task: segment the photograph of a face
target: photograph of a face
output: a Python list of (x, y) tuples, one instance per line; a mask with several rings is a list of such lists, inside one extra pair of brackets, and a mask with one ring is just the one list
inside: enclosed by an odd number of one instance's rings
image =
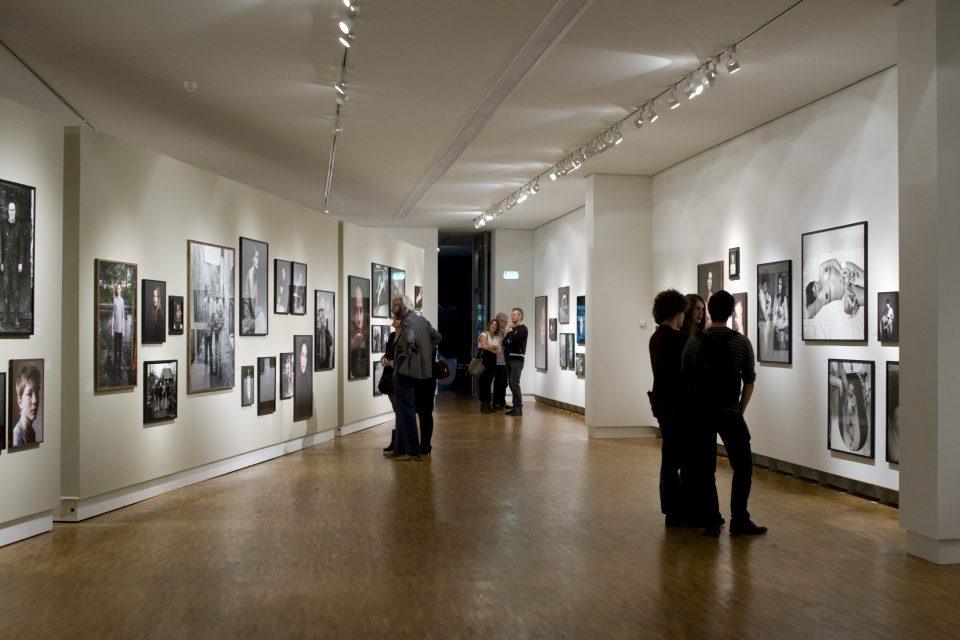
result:
[(734, 309), (732, 314), (728, 321), (728, 326), (735, 331), (747, 337), (747, 319), (748, 321), (747, 310), (748, 298), (746, 293), (732, 293), (734, 300)]
[(0, 179), (0, 306), (0, 335), (34, 335), (34, 287), (35, 207), (36, 191), (34, 187)]
[(887, 361), (886, 366), (886, 382), (887, 386), (886, 397), (886, 462), (900, 464), (900, 439), (899, 416), (899, 361)]
[(188, 240), (189, 292), (187, 318), (188, 347), (187, 392), (191, 394), (233, 388), (235, 373), (234, 278), (235, 257), (233, 248)]
[(585, 296), (577, 296), (576, 309), (577, 318), (576, 327), (576, 340), (578, 345), (585, 345)]
[(560, 324), (570, 324), (570, 319), (569, 309), (570, 307), (570, 286), (558, 288), (558, 320)]
[(177, 360), (144, 361), (143, 419), (143, 423), (148, 423), (171, 420), (177, 418), (178, 392), (178, 364)]
[(402, 296), (406, 294), (406, 270), (394, 268), (390, 267), (391, 297)]
[(240, 332), (240, 336), (268, 335), (269, 301), (268, 279), (269, 248), (266, 242), (240, 237)]
[(315, 290), (315, 324), (314, 333), (315, 355), (314, 359), (315, 371), (332, 370), (335, 364), (335, 292)]
[(292, 262), (292, 269), (291, 304), (291, 314), (296, 315), (306, 315), (307, 301), (307, 265), (299, 262)]
[(258, 415), (265, 415), (275, 412), (277, 387), (277, 361), (276, 357), (268, 356), (270, 357), (258, 357), (257, 364), (257, 394), (258, 398), (257, 409)]
[(558, 322), (557, 318), (550, 318), (548, 324), (548, 332), (550, 341), (557, 341), (558, 337), (558, 328), (557, 326)]
[[(709, 303), (709, 299), (716, 292), (723, 289), (723, 261), (717, 261), (715, 262), (702, 264), (698, 265), (698, 293), (704, 301), (705, 305)], [(708, 327), (711, 321), (708, 310), (704, 309), (707, 325)]]
[(826, 341), (867, 341), (868, 323), (866, 299), (867, 283), (867, 222), (862, 222), (803, 234), (802, 239), (802, 307), (803, 312), (802, 339)]
[(168, 332), (171, 335), (182, 335), (184, 332), (184, 325), (185, 309), (183, 296), (168, 296), (168, 317), (169, 321)]
[(370, 354), (368, 330), (370, 323), (370, 279), (354, 276), (348, 276), (348, 290), (350, 294), (348, 312), (348, 344), (349, 350), (348, 361), (348, 379), (356, 379), (370, 377)]
[(895, 345), (899, 343), (899, 291), (892, 292), (882, 292), (878, 293), (878, 340), (889, 345)]
[(757, 265), (757, 362), (792, 363), (792, 297), (791, 293), (792, 271), (792, 260), (784, 260)]
[(142, 316), (141, 339), (143, 344), (162, 344), (166, 338), (166, 322), (164, 312), (166, 305), (165, 281), (143, 279), (142, 284)]
[(290, 313), (292, 277), (292, 262), (280, 259), (274, 259), (274, 313), (286, 315)]
[(379, 388), (380, 383), (384, 370), (383, 364), (379, 361), (375, 361), (373, 364), (373, 374), (372, 378), (373, 384), (373, 396), (375, 397), (384, 395)]
[(388, 318), (390, 314), (390, 300), (391, 296), (390, 273), (390, 267), (375, 263), (371, 263), (371, 317)]
[(292, 398), (294, 393), (294, 352), (280, 353), (280, 400)]
[(241, 366), (241, 406), (243, 407), (252, 405), (254, 401), (254, 365)]
[(874, 414), (875, 382), (874, 361), (828, 359), (828, 448), (833, 451), (869, 458), (874, 458)]
[(138, 336), (137, 305), (137, 264), (97, 259), (95, 263), (95, 330), (97, 338), (95, 349), (95, 388), (97, 392), (127, 389), (135, 387), (137, 383), (137, 373), (136, 369)]
[(295, 335), (294, 340), (294, 361), (295, 373), (294, 396), (294, 421), (304, 420), (313, 416), (313, 393), (312, 380), (313, 368), (312, 357), (313, 347), (311, 335)]
[(575, 356), (575, 373), (578, 378), (585, 378), (585, 353), (576, 353)]
[(36, 446), (43, 442), (44, 436), (43, 388), (44, 376), (44, 359), (26, 359), (24, 360), (9, 360), (9, 413), (8, 417), (9, 433), (9, 451), (15, 451)]
[(535, 298), (535, 365), (537, 369), (543, 370), (547, 370), (547, 314), (548, 296), (539, 296)]

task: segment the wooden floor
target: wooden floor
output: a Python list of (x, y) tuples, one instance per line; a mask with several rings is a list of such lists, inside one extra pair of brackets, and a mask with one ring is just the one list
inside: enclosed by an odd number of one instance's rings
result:
[[(76, 524), (58, 524), (51, 533), (0, 549), (0, 638), (389, 638), (960, 638), (960, 567), (939, 567), (906, 555), (896, 510), (761, 469), (756, 471), (751, 506), (754, 520), (771, 528), (765, 537), (708, 539), (695, 530), (666, 530), (657, 504), (659, 445), (656, 439), (589, 440), (581, 416), (531, 404), (521, 419), (478, 414), (478, 404), (447, 393), (438, 402), (434, 455), (421, 462), (396, 462), (380, 456), (391, 427), (375, 428)], [(722, 460), (718, 480), (723, 503), (729, 496), (729, 469)]]

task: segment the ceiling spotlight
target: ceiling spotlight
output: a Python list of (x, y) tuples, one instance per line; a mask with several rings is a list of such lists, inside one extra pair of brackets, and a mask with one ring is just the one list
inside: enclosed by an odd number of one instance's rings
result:
[(346, 8), (350, 10), (356, 10), (357, 6), (356, 2), (353, 0), (342, 0), (343, 3)]
[(347, 100), (348, 100), (348, 96), (345, 94), (337, 94), (336, 97), (336, 101), (338, 105), (344, 105)]
[(552, 181), (556, 181), (558, 177), (558, 171), (556, 166), (554, 166), (550, 171), (548, 175), (549, 179)]
[(490, 221), (494, 219), (494, 217), (492, 213), (488, 212), (484, 214), (483, 219), (486, 221)]
[(635, 125), (637, 129), (642, 128), (644, 119), (642, 113), (636, 117), (634, 121), (634, 125)]
[(195, 92), (198, 88), (198, 82), (190, 80), (186, 80), (183, 84), (185, 92), (191, 93)]
[(353, 34), (340, 35), (339, 40), (340, 44), (346, 48), (350, 48), (353, 41), (354, 41), (355, 37)]
[(341, 32), (346, 35), (350, 35), (354, 33), (355, 24), (353, 20), (349, 17), (345, 17), (339, 21), (339, 25), (338, 25)]
[(740, 70), (740, 65), (737, 61), (735, 57), (736, 52), (736, 48), (734, 44), (727, 52), (728, 56), (728, 60), (726, 66), (728, 74), (733, 74)]
[(711, 88), (714, 84), (716, 80), (718, 75), (716, 69), (716, 64), (714, 61), (710, 61), (705, 68), (704, 78), (704, 82), (707, 88)]
[(534, 180), (529, 189), (530, 195), (535, 195), (539, 192), (540, 188), (539, 184), (539, 180), (538, 178)]
[(671, 96), (668, 101), (668, 105), (671, 110), (678, 108), (681, 105), (677, 96), (677, 86), (673, 86), (671, 90)]
[(334, 129), (334, 134), (338, 135), (342, 134), (344, 130), (343, 129), (342, 125), (337, 124)]
[(619, 145), (623, 140), (621, 126), (619, 124), (614, 127), (612, 134), (613, 140), (613, 145)]
[(653, 109), (652, 103), (647, 103), (645, 110), (645, 116), (646, 120), (649, 124), (653, 124), (660, 117)]
[(691, 80), (693, 87), (693, 91), (697, 97), (702, 94), (704, 90), (703, 77), (699, 69), (691, 74)]
[(343, 81), (338, 81), (334, 86), (338, 93), (343, 94), (341, 95), (346, 95), (346, 83)]

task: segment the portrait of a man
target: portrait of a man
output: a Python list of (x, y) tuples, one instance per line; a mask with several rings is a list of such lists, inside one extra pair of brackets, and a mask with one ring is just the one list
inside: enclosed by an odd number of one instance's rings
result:
[(349, 324), (348, 336), (349, 348), (348, 379), (367, 378), (370, 374), (370, 354), (368, 338), (370, 294), (370, 281), (365, 278), (354, 276), (348, 276), (348, 289), (350, 293), (348, 318)]
[(0, 334), (19, 335), (33, 335), (34, 311), (33, 307), (34, 271), (35, 193), (33, 187), (0, 180), (0, 305)]
[(316, 371), (329, 370), (334, 368), (335, 360), (335, 294), (329, 291), (315, 290), (315, 327), (314, 336), (315, 354), (314, 365)]

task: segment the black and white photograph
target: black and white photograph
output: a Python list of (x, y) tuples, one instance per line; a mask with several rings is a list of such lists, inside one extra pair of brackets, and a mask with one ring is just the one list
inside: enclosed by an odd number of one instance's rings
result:
[(371, 354), (378, 354), (384, 352), (385, 344), (381, 338), (381, 325), (372, 325), (370, 329), (371, 333), (370, 339), (371, 349)]
[(371, 313), (372, 317), (383, 318), (388, 318), (390, 315), (391, 291), (390, 278), (390, 267), (375, 263), (371, 263)]
[(269, 256), (268, 258), (269, 247), (266, 242), (240, 237), (240, 308), (240, 336), (263, 336), (268, 334), (269, 303), (268, 274)]
[(728, 279), (732, 281), (740, 279), (740, 248), (738, 247), (728, 249)]
[(402, 296), (406, 294), (406, 270), (390, 267), (391, 297)]
[(243, 407), (252, 405), (254, 402), (254, 365), (245, 365), (241, 367), (240, 381), (241, 393), (241, 406)]
[(7, 410), (6, 403), (7, 399), (6, 386), (6, 372), (0, 372), (0, 396), (0, 450), (6, 449), (7, 445)]
[(781, 260), (757, 265), (757, 362), (792, 364), (792, 297), (791, 293), (792, 271), (792, 260)]
[(550, 341), (558, 341), (558, 335), (557, 318), (549, 318), (548, 325), (548, 332)]
[(187, 316), (188, 353), (187, 394), (234, 388), (235, 374), (234, 277), (235, 261), (233, 248), (188, 240), (189, 292)]
[(569, 309), (570, 303), (570, 287), (568, 286), (558, 288), (558, 320), (559, 324), (570, 324), (570, 319)]
[(314, 361), (315, 371), (333, 370), (335, 364), (335, 324), (336, 320), (335, 309), (335, 292), (321, 290), (315, 290), (315, 327), (314, 336), (315, 352)]
[(275, 413), (277, 388), (277, 361), (276, 357), (270, 356), (265, 357), (258, 357), (257, 364), (257, 416)]
[(576, 353), (575, 356), (575, 373), (578, 378), (585, 378), (585, 353)]
[(8, 421), (8, 446), (10, 451), (38, 446), (44, 440), (43, 401), (44, 359), (9, 360)]
[(423, 305), (423, 288), (419, 285), (414, 285), (414, 311), (422, 311)]
[(150, 423), (177, 419), (178, 391), (178, 361), (174, 360), (144, 361), (143, 418), (143, 423)]
[(294, 360), (295, 376), (294, 389), (294, 410), (293, 421), (305, 420), (313, 416), (313, 392), (312, 379), (313, 371), (312, 356), (313, 350), (312, 335), (294, 335)]
[(897, 345), (899, 342), (899, 291), (883, 292), (878, 293), (878, 340), (888, 345)]
[(830, 450), (872, 459), (874, 455), (874, 361), (828, 359), (828, 446)]
[(577, 296), (576, 301), (576, 341), (578, 345), (585, 345), (585, 296)]
[(867, 222), (853, 224), (802, 234), (802, 339), (825, 341), (866, 341), (868, 333), (866, 296), (867, 286)]
[(306, 315), (307, 311), (307, 303), (306, 299), (307, 291), (307, 264), (293, 261), (292, 266), (291, 304), (290, 311), (291, 315)]
[(380, 383), (384, 370), (383, 364), (378, 360), (373, 362), (373, 374), (372, 378), (373, 386), (373, 396), (375, 397), (384, 395), (379, 388)]
[(166, 319), (164, 314), (166, 305), (166, 285), (165, 281), (143, 279), (141, 300), (142, 310), (141, 318), (142, 322), (141, 331), (141, 340), (143, 344), (162, 344), (166, 339)]
[(274, 314), (290, 314), (292, 275), (292, 265), (290, 261), (279, 259), (274, 259)]
[[(723, 274), (723, 261), (717, 261), (715, 262), (702, 264), (698, 265), (697, 288), (697, 292), (704, 301), (706, 305), (714, 293), (722, 289), (724, 285)], [(706, 323), (708, 327), (711, 321), (708, 310), (705, 308)]]
[(280, 380), (280, 400), (292, 398), (294, 393), (294, 352), (280, 353), (280, 364), (279, 368)]
[(0, 179), (0, 300), (2, 307), (0, 314), (0, 336), (34, 335), (34, 287), (35, 207), (36, 191), (33, 187)]
[(560, 348), (561, 352), (560, 356), (561, 364), (560, 362), (561, 369), (570, 370), (574, 368), (575, 346), (575, 334), (571, 333), (563, 333), (560, 335), (561, 341)]
[(185, 305), (183, 296), (168, 296), (168, 335), (182, 335), (184, 332)]
[(886, 366), (886, 461), (895, 464), (900, 464), (900, 440), (899, 417), (899, 361), (887, 361)]
[(348, 276), (348, 290), (350, 295), (348, 305), (348, 379), (357, 379), (369, 377), (370, 373), (370, 354), (368, 328), (370, 324), (370, 279), (356, 276)]
[(138, 300), (137, 283), (137, 264), (98, 259), (95, 262), (95, 331), (96, 335), (95, 356), (95, 388), (97, 392), (128, 389), (137, 386), (137, 351), (138, 337), (137, 304)]
[(728, 321), (728, 327), (748, 338), (747, 327), (748, 329), (748, 315), (747, 313), (748, 297), (746, 293), (732, 293), (734, 300), (734, 311)]
[(535, 340), (534, 344), (535, 354), (535, 368), (542, 370), (547, 370), (547, 354), (548, 296), (539, 296), (535, 298), (535, 304), (534, 308), (535, 312), (534, 320), (535, 330)]

